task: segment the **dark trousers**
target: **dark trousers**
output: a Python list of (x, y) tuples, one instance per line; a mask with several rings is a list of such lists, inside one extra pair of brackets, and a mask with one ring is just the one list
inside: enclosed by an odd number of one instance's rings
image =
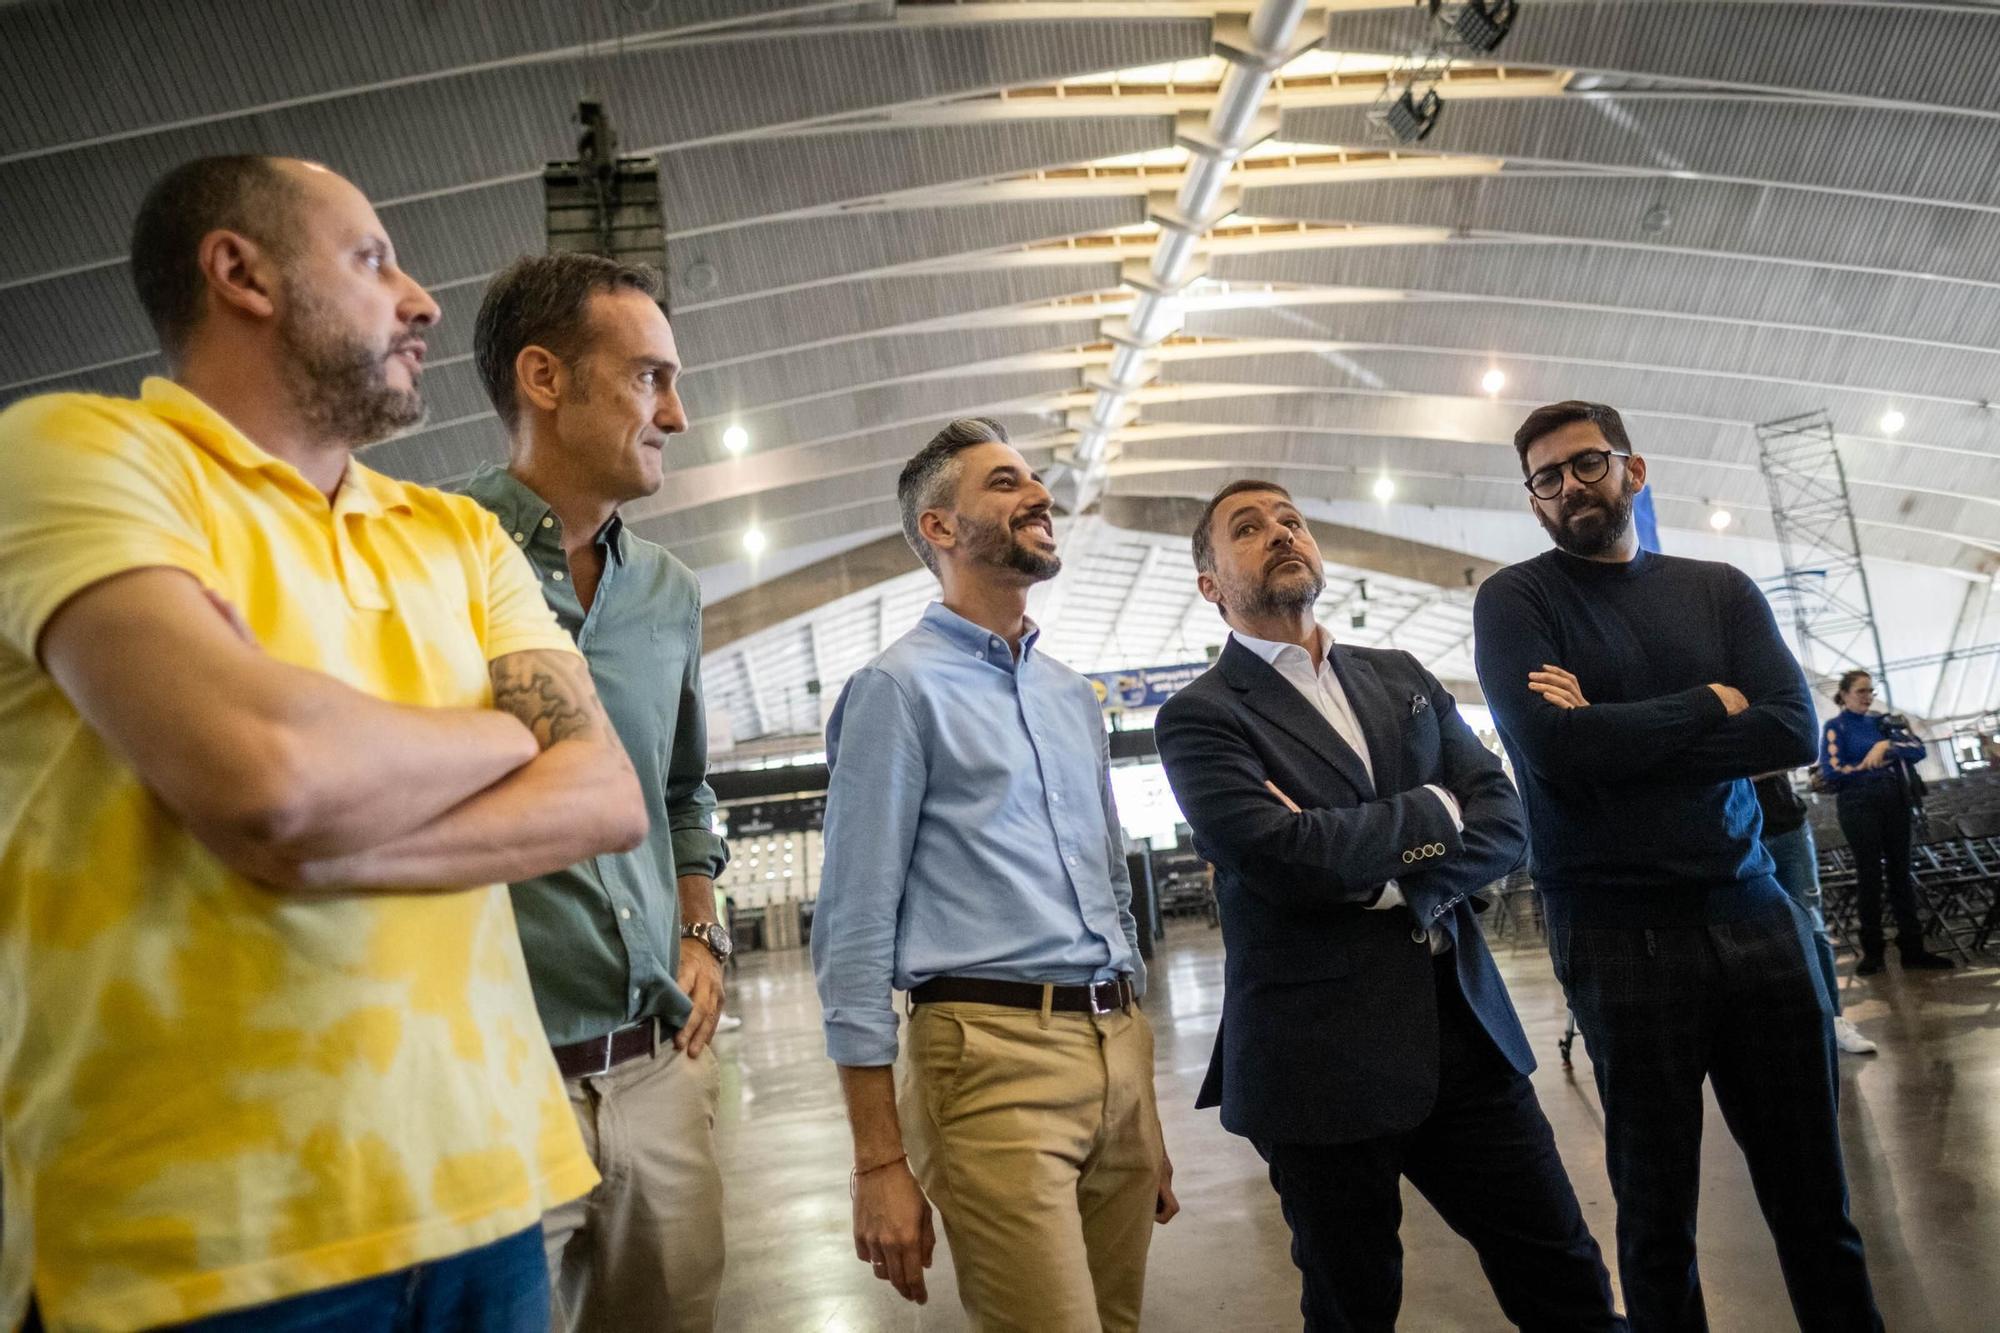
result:
[(1312, 1333), (1375, 1333), (1394, 1329), (1402, 1296), (1401, 1177), (1406, 1176), (1455, 1231), (1472, 1243), (1505, 1315), (1522, 1330), (1621, 1330), (1599, 1249), (1585, 1225), (1532, 1085), (1502, 1058), (1450, 976), (1448, 955), (1440, 968), (1439, 1093), (1430, 1117), (1406, 1133), (1339, 1145), (1258, 1143), (1293, 1236), (1292, 1256), (1302, 1275), (1304, 1327)]
[(1696, 1333), (1707, 1328), (1695, 1245), (1704, 1077), (1711, 1083), (1727, 1125), (1744, 1154), (1800, 1327), (1815, 1333), (1881, 1329), (1858, 1232), (1851, 1222), (1837, 1119), (1838, 1083), (1829, 1009), (1812, 954), (1809, 917), (1773, 884), (1741, 918), (1708, 924), (1636, 927), (1572, 924), (1551, 911), (1550, 940), (1555, 966), (1586, 1042), (1604, 1112), (1607, 1168), (1618, 1207), (1617, 1239), (1622, 1288), (1634, 1333)]
[(1885, 948), (1882, 915), (1885, 864), (1890, 907), (1897, 922), (1899, 948), (1910, 953), (1923, 947), (1911, 869), (1911, 811), (1900, 782), (1878, 781), (1840, 792), (1837, 798), (1837, 818), (1855, 856), (1862, 947), (1865, 955), (1881, 956)]

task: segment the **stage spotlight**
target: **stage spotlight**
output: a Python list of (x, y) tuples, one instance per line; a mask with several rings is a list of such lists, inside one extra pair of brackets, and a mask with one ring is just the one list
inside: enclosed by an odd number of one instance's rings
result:
[(1457, 38), (1474, 53), (1484, 55), (1496, 49), (1510, 32), (1518, 13), (1518, 0), (1464, 0), (1453, 18), (1452, 25)]
[(1442, 101), (1435, 89), (1428, 89), (1419, 98), (1412, 86), (1390, 103), (1383, 115), (1383, 122), (1397, 139), (1405, 144), (1422, 141), (1434, 129), (1442, 107)]

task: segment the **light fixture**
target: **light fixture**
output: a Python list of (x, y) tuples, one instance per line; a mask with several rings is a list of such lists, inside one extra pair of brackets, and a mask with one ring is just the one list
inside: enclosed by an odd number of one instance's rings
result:
[(749, 445), (749, 434), (741, 425), (731, 425), (724, 432), (722, 438), (723, 447), (731, 454), (741, 454)]
[(1396, 493), (1396, 485), (1393, 479), (1386, 474), (1376, 479), (1372, 487), (1372, 493), (1377, 501), (1387, 503), (1393, 499)]
[(1519, 6), (1517, 0), (1464, 0), (1454, 17), (1452, 26), (1459, 40), (1476, 54), (1487, 54), (1497, 48), (1509, 33), (1517, 15)]
[(759, 555), (767, 548), (767, 538), (759, 528), (752, 527), (743, 532), (742, 543), (744, 550), (753, 557)]
[(1505, 386), (1507, 381), (1504, 373), (1497, 368), (1487, 370), (1481, 380), (1481, 387), (1484, 392), (1490, 395), (1497, 395)]
[(1733, 521), (1733, 515), (1725, 508), (1717, 507), (1712, 510), (1708, 521), (1711, 528), (1719, 533), (1728, 528)]
[(1434, 129), (1442, 108), (1442, 101), (1435, 88), (1427, 89), (1419, 98), (1413, 86), (1405, 89), (1400, 96), (1390, 102), (1381, 114), (1381, 120), (1398, 141), (1405, 143), (1414, 143), (1423, 140)]
[(1906, 419), (1903, 413), (1893, 408), (1884, 413), (1879, 422), (1881, 430), (1886, 434), (1894, 434), (1900, 431), (1906, 423)]

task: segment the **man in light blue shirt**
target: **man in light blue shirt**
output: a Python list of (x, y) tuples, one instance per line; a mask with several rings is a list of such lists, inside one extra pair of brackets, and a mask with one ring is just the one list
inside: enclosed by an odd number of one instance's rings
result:
[[(811, 941), (829, 1052), (840, 1069), (855, 1145), (856, 1252), (906, 1297), (922, 1304), (933, 1242), (927, 1193), (942, 1215), (964, 1306), (980, 1329), (1116, 1330), (1137, 1328), (1151, 1224), (1178, 1211), (1154, 1102), (1152, 1033), (1136, 1004), (1145, 988), (1101, 716), (1089, 682), (1038, 651), (1026, 592), (1059, 571), (1049, 494), (995, 421), (969, 418), (951, 423), (906, 465), (898, 484), (905, 535), (944, 588), (917, 626), (849, 680), (829, 722), (825, 863)], [(899, 1071), (895, 989), (911, 993), (909, 1039)]]

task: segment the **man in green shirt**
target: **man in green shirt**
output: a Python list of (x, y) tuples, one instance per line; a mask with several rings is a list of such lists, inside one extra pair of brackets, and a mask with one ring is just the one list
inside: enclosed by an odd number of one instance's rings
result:
[(617, 507), (660, 489), (665, 443), (688, 425), (676, 388), (679, 358), (654, 271), (573, 253), (522, 259), (494, 279), (478, 314), (474, 348), (481, 379), (510, 435), (510, 462), (475, 474), (465, 491), (496, 515), (538, 575), (546, 601), (582, 651), (607, 711), (637, 771), (651, 814), (649, 837), (638, 848), (512, 885), (513, 903), (539, 1011), (584, 1137), (604, 1180), (592, 1193), (545, 1216), (556, 1330), (623, 1330), (643, 1310), (651, 1328), (710, 1330), (723, 1266), (722, 1200), (713, 1129), (719, 1097), (718, 1060), (706, 1048), (723, 1009), (722, 969), (731, 944), (716, 920), (713, 881), (728, 857), (713, 828), (700, 674), (700, 589), (690, 570), (662, 548), (625, 530)]

